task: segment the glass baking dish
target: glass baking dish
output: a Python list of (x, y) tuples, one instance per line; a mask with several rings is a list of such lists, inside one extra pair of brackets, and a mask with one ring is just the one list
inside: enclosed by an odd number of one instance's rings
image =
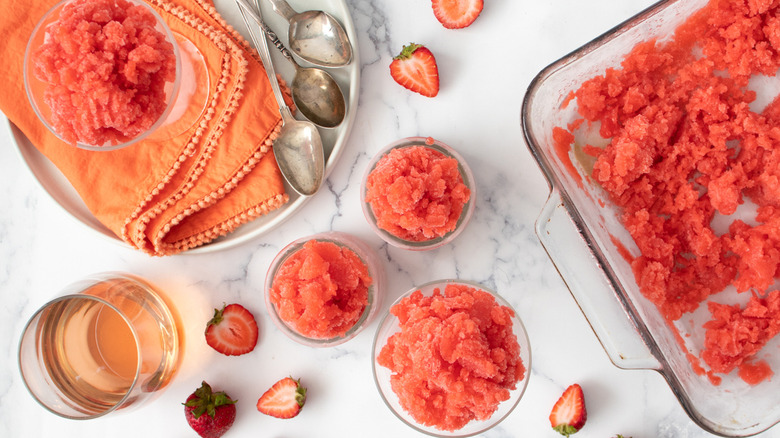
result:
[[(744, 383), (735, 372), (723, 376), (720, 386), (713, 385), (706, 376), (695, 373), (686, 355), (700, 355), (704, 337), (701, 325), (710, 316), (706, 310), (687, 314), (675, 324), (681, 338), (671, 329), (655, 306), (640, 293), (629, 263), (621, 254), (619, 245), (633, 254), (638, 254), (637, 247), (619, 220), (617, 208), (611, 205), (603, 190), (587, 177), (588, 173), (579, 160), (572, 158), (570, 163), (564, 163), (556, 152), (552, 135), (554, 126), (565, 127), (580, 117), (576, 111), (576, 102), (566, 105), (567, 97), (587, 79), (604, 73), (608, 67), (618, 67), (625, 55), (638, 43), (653, 38), (663, 41), (691, 14), (705, 5), (708, 0), (668, 0), (657, 3), (544, 69), (532, 81), (524, 98), (521, 120), (527, 145), (550, 184), (550, 195), (536, 223), (537, 235), (613, 363), (622, 369), (652, 369), (661, 373), (691, 419), (704, 429), (718, 435), (730, 437), (750, 436), (766, 430), (780, 421), (780, 378), (775, 377), (753, 386)], [(780, 370), (780, 337), (776, 337), (759, 353), (775, 372)], [(686, 348), (681, 348), (678, 339), (685, 343)]]

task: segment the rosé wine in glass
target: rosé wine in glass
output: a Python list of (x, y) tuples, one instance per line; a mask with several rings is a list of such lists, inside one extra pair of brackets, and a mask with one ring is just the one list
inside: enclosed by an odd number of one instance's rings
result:
[(178, 368), (181, 343), (179, 321), (160, 293), (142, 279), (125, 274), (109, 273), (97, 275), (70, 286), (66, 294), (51, 301), (38, 310), (25, 327), (20, 343), (19, 362), (23, 379), (32, 396), (48, 410), (64, 417), (76, 419), (94, 418), (119, 409), (123, 409), (148, 399), (169, 383)]

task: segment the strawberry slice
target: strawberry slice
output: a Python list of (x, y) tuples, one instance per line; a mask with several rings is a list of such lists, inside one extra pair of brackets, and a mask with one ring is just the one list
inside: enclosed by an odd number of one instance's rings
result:
[(229, 304), (220, 310), (216, 308), (213, 318), (208, 322), (205, 334), (208, 345), (224, 355), (233, 356), (245, 354), (252, 351), (256, 346), (259, 330), (252, 313), (239, 304)]
[(483, 8), (483, 0), (432, 0), (432, 4), (434, 15), (445, 28), (452, 29), (458, 29), (467, 27), (473, 23), (481, 12)]
[(549, 417), (553, 429), (567, 437), (579, 431), (585, 424), (587, 417), (584, 395), (582, 389), (579, 384), (573, 384), (566, 389), (554, 406)]
[(438, 69), (435, 58), (429, 49), (419, 44), (412, 43), (403, 47), (399, 55), (394, 58), (390, 65), (391, 75), (396, 82), (408, 89), (427, 97), (433, 97), (437, 95), (439, 90), (439, 82)]
[(286, 419), (294, 417), (298, 415), (305, 404), (306, 396), (306, 388), (300, 385), (300, 379), (296, 380), (290, 377), (287, 377), (278, 381), (267, 391), (260, 397), (257, 403), (258, 412), (278, 418)]

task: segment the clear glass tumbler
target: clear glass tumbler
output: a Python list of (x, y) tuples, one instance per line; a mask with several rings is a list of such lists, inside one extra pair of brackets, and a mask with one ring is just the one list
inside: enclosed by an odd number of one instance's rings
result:
[(22, 332), (19, 348), (19, 366), (24, 383), (33, 397), (46, 409), (65, 418), (78, 419), (90, 419), (133, 406), (150, 399), (168, 384), (176, 372), (180, 361), (181, 333), (179, 319), (160, 293), (142, 278), (123, 273), (101, 273), (68, 286), (61, 295), (41, 307), (31, 318)]

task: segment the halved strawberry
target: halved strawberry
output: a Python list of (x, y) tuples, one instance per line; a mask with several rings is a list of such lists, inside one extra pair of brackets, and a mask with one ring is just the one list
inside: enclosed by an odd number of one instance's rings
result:
[(431, 51), (422, 45), (413, 43), (403, 47), (399, 55), (394, 58), (390, 65), (391, 75), (396, 82), (408, 89), (428, 97), (433, 97), (437, 95), (439, 90), (439, 82), (438, 69), (435, 58)]
[(483, 0), (432, 0), (432, 4), (434, 15), (445, 28), (454, 29), (464, 28), (472, 24), (481, 12), (483, 8)]
[(239, 304), (230, 304), (221, 309), (216, 309), (213, 318), (208, 322), (205, 334), (207, 344), (222, 354), (232, 356), (246, 354), (255, 348), (258, 338), (259, 330), (252, 313)]
[(257, 403), (257, 409), (262, 413), (278, 418), (287, 419), (297, 416), (305, 403), (306, 397), (306, 388), (300, 385), (300, 379), (296, 380), (290, 377), (287, 377), (278, 381), (267, 391), (260, 397)]
[(582, 389), (579, 384), (574, 384), (569, 386), (555, 404), (549, 417), (553, 429), (557, 431), (566, 437), (579, 431), (585, 424), (587, 417), (584, 395)]

